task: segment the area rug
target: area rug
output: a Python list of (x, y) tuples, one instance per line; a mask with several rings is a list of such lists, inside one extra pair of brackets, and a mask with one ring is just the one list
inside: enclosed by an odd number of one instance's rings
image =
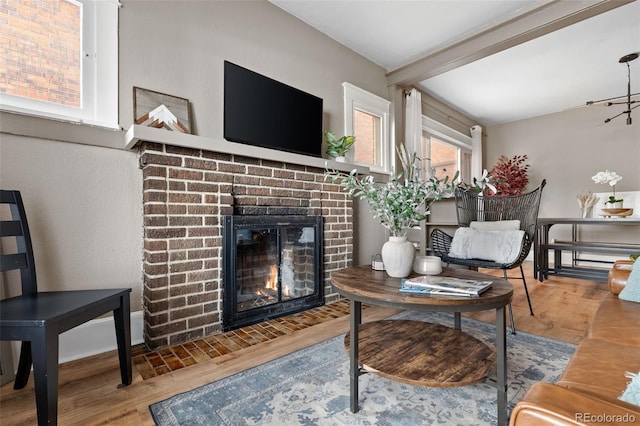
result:
[[(459, 425), (495, 425), (497, 421), (496, 389), (487, 383), (457, 388), (428, 388), (402, 384), (371, 374), (360, 376), (359, 413), (350, 413), (348, 356), (344, 348), (343, 334), (275, 360), (151, 405), (150, 410), (157, 425), (165, 426), (172, 425), (332, 425), (405, 425), (409, 426), (434, 424)], [(509, 412), (534, 382), (541, 381), (553, 382), (557, 380), (575, 349), (574, 345), (520, 332), (515, 335), (508, 334), (508, 403)], [(495, 329), (493, 325), (463, 318), (462, 329), (472, 335), (493, 345), (495, 338)], [(391, 318), (421, 320), (452, 326), (452, 314), (406, 311)]]

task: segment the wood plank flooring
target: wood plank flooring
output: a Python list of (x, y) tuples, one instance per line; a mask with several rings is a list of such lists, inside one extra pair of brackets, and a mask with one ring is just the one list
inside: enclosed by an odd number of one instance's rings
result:
[[(171, 372), (144, 380), (134, 368), (133, 384), (118, 390), (119, 376), (117, 356), (115, 351), (60, 365), (59, 392), (59, 425), (154, 425), (148, 407), (152, 403), (206, 384), (349, 331), (349, 316), (344, 316), (299, 330), (292, 333)], [(609, 293), (606, 284), (589, 281), (564, 278), (553, 278), (542, 283), (532, 280), (531, 265), (526, 265), (525, 271), (528, 281), (535, 316), (530, 316), (521, 280), (512, 280), (515, 290), (513, 308), (517, 329), (523, 331), (577, 344), (583, 339), (599, 303)], [(35, 398), (32, 377), (26, 388), (15, 392), (10, 384), (0, 387), (0, 422), (3, 426), (36, 424)], [(363, 311), (363, 321), (382, 319), (397, 311), (371, 306)], [(496, 319), (493, 310), (469, 315), (482, 321), (492, 322)]]

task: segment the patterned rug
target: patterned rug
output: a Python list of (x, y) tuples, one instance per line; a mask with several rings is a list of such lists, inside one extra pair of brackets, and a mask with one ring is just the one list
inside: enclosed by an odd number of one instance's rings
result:
[[(458, 425), (494, 425), (497, 421), (496, 389), (489, 384), (485, 383), (459, 388), (430, 388), (407, 385), (388, 380), (373, 374), (366, 374), (360, 377), (360, 412), (351, 414), (349, 398), (348, 356), (344, 348), (342, 335), (226, 378), (151, 405), (150, 410), (157, 425), (285, 425), (405, 425), (409, 426), (435, 424)], [(557, 380), (575, 349), (573, 345), (521, 332), (515, 335), (507, 334), (508, 358), (508, 402), (510, 411), (534, 382), (541, 381), (553, 382)], [(493, 325), (463, 318), (462, 330), (493, 345), (495, 330)], [(421, 320), (452, 326), (452, 314), (406, 311), (391, 318)]]

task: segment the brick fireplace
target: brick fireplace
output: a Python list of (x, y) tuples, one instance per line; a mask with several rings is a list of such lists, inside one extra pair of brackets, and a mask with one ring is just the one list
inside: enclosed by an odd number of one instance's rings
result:
[(235, 214), (257, 214), (323, 216), (323, 253), (322, 257), (324, 302), (329, 303), (339, 298), (330, 287), (331, 272), (351, 265), (353, 257), (353, 202), (337, 185), (325, 182), (321, 168), (196, 149), (140, 141), (137, 147), (143, 175), (144, 255), (143, 264), (144, 339), (151, 349), (171, 345), (199, 338), (222, 331), (223, 306), (222, 289), (223, 217)]

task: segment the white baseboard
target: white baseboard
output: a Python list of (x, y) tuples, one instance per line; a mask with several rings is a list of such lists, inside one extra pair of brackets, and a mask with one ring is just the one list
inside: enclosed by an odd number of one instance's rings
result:
[[(71, 361), (117, 349), (117, 346), (113, 316), (90, 321), (72, 329), (60, 335), (59, 344), (59, 363)], [(143, 333), (143, 311), (131, 312), (131, 342), (133, 346), (144, 342)]]

